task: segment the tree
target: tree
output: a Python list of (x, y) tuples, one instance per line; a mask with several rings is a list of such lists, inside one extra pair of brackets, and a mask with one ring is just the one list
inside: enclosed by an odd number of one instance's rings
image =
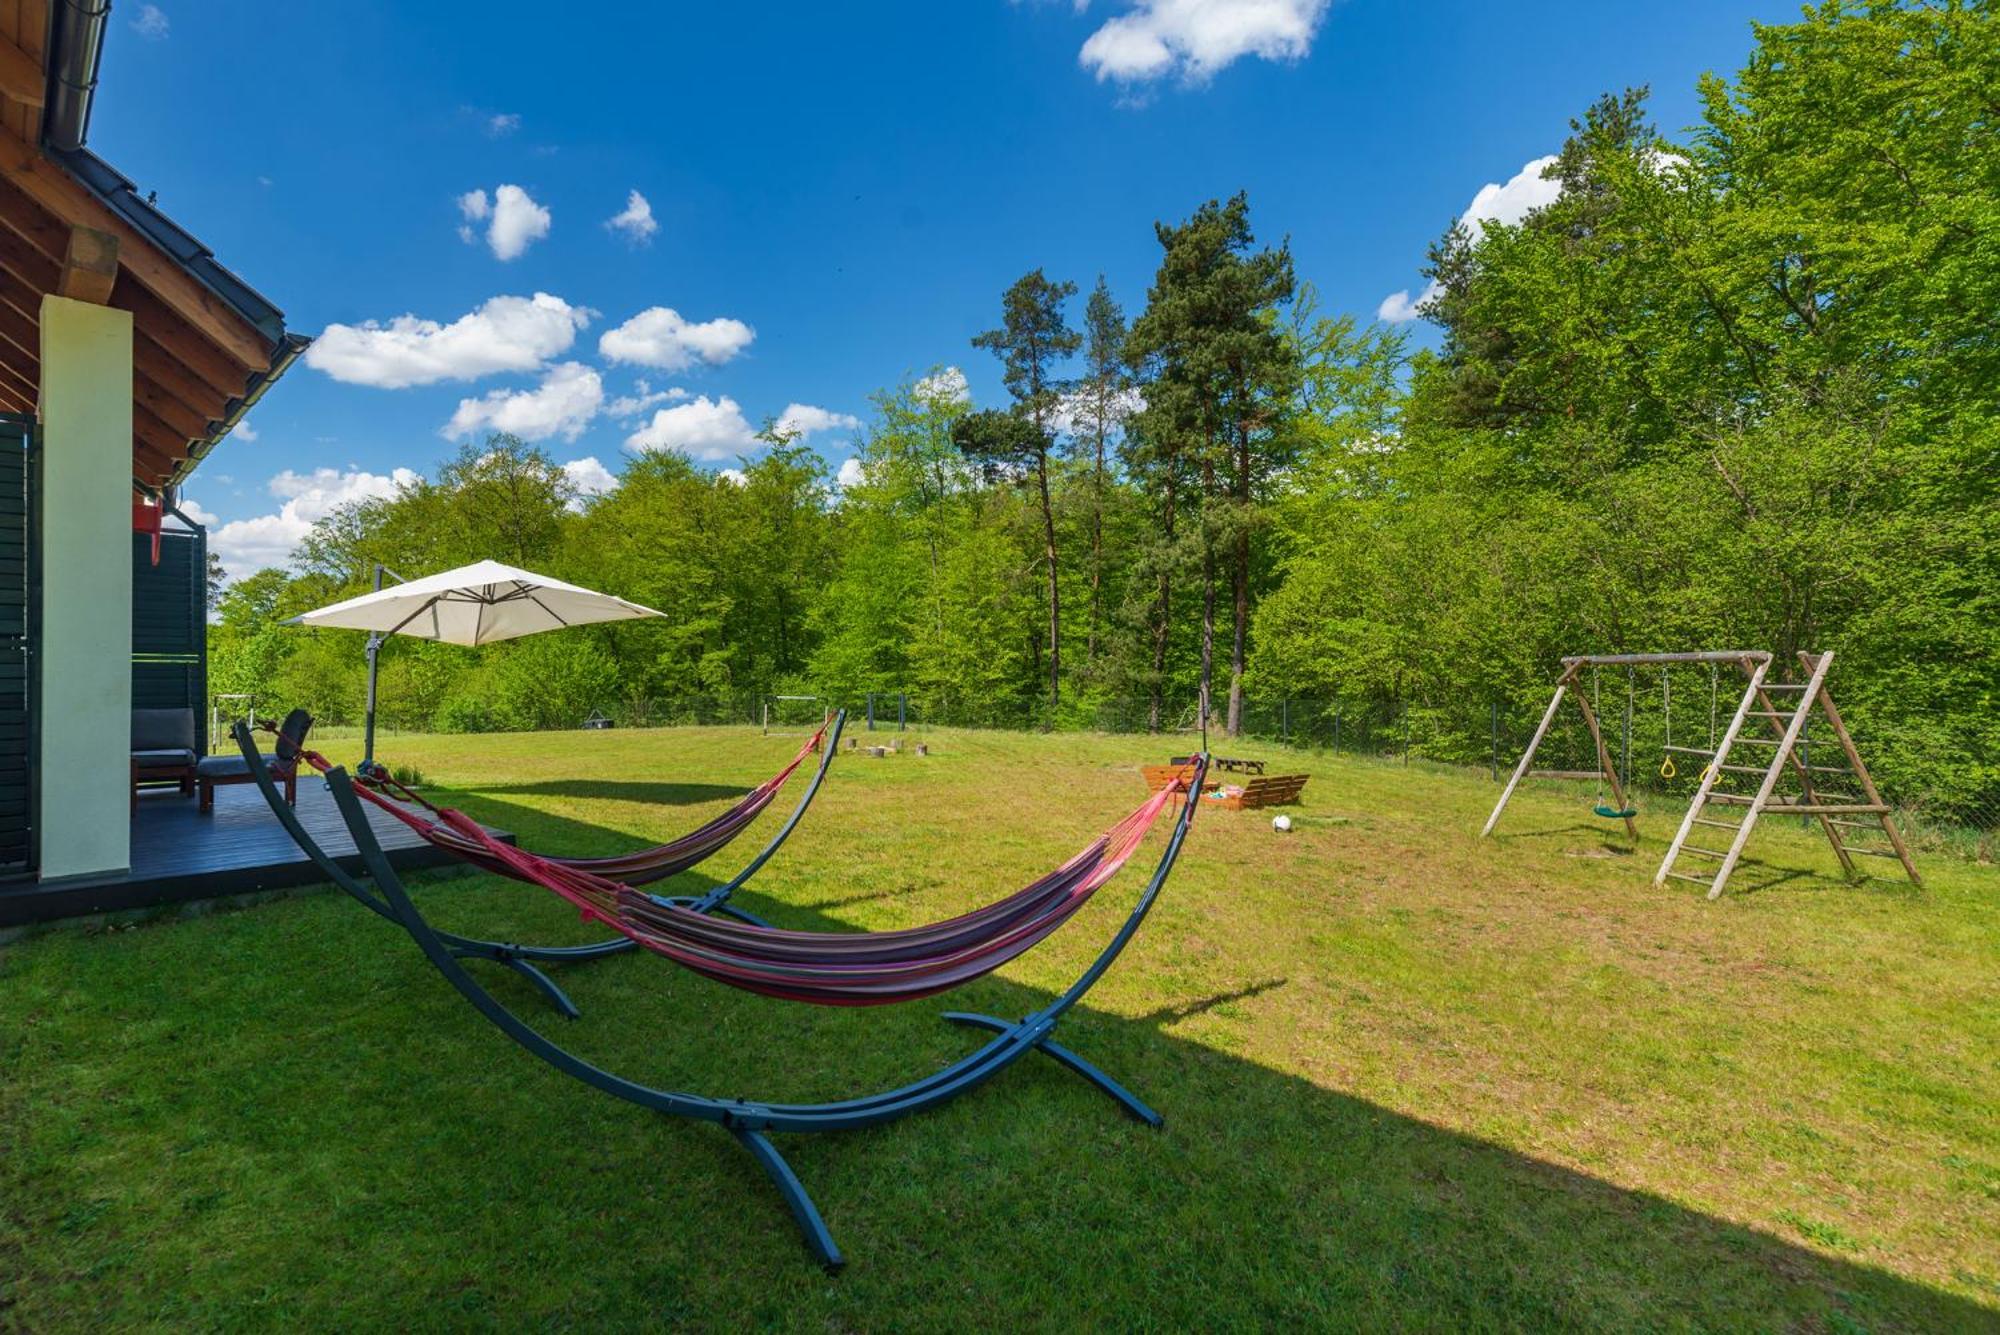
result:
[(1205, 711), (1212, 703), (1217, 550), (1226, 543), (1229, 555), (1233, 626), (1227, 731), (1240, 732), (1249, 621), (1255, 508), (1265, 481), (1286, 461), (1285, 406), (1293, 390), (1295, 352), (1275, 319), (1279, 308), (1292, 299), (1296, 283), (1288, 243), (1255, 251), (1246, 195), (1238, 194), (1225, 203), (1210, 200), (1181, 225), (1155, 224), (1163, 255), (1146, 308), (1131, 330), (1132, 353), (1155, 363), (1155, 378), (1147, 385), (1147, 430), (1158, 440), (1175, 440), (1199, 474), (1203, 501), (1199, 528), (1203, 581), (1201, 700)]
[(227, 573), (215, 552), (211, 549), (203, 548), (206, 552), (205, 587), (205, 608), (211, 614), (216, 611), (227, 586)]
[(1004, 294), (1002, 327), (974, 336), (972, 345), (993, 351), (1003, 364), (1003, 382), (1014, 398), (1012, 413), (1033, 432), (1010, 432), (990, 422), (967, 428), (965, 439), (973, 451), (995, 460), (1024, 459), (1031, 463), (1041, 509), (1048, 609), (1047, 674), (1051, 720), (1060, 703), (1061, 661), (1061, 613), (1057, 540), (1048, 477), (1048, 457), (1062, 388), (1055, 367), (1079, 348), (1082, 339), (1064, 322), (1063, 305), (1077, 290), (1074, 282), (1052, 282), (1037, 268), (1016, 281)]
[(1088, 448), (1091, 467), (1090, 520), (1091, 550), (1089, 619), (1086, 644), (1086, 662), (1094, 668), (1100, 652), (1099, 639), (1103, 623), (1104, 521), (1108, 447), (1132, 409), (1129, 375), (1125, 365), (1126, 326), (1123, 315), (1101, 273), (1085, 308), (1085, 374), (1073, 399), (1073, 415), (1076, 419), (1075, 439)]

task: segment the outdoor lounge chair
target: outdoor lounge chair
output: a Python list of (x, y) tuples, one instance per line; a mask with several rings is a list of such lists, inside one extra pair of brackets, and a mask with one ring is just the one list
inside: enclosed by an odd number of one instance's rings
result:
[(175, 781), (182, 796), (194, 792), (197, 759), (194, 710), (183, 707), (135, 709), (131, 711), (131, 806), (136, 813), (140, 784), (148, 782)]
[[(298, 764), (304, 740), (313, 723), (313, 717), (304, 709), (294, 709), (279, 726), (275, 759), (269, 767), (272, 778), (282, 785), (287, 805), (296, 806)], [(245, 756), (239, 755), (202, 757), (193, 769), (200, 793), (199, 810), (203, 813), (212, 813), (215, 787), (255, 782), (255, 777)]]

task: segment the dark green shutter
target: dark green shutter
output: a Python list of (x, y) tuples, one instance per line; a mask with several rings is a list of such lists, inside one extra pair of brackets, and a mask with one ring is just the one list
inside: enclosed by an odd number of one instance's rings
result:
[(18, 417), (0, 416), (0, 879), (21, 876), (33, 871), (32, 800), (29, 763), (32, 734), (29, 713), (31, 678), (30, 466), (31, 423)]

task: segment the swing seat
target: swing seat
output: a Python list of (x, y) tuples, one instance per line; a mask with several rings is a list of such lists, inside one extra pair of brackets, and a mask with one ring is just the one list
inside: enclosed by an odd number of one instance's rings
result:
[(1629, 819), (1635, 817), (1639, 814), (1636, 808), (1629, 807), (1622, 809), (1600, 802), (1593, 807), (1594, 814), (1604, 819)]

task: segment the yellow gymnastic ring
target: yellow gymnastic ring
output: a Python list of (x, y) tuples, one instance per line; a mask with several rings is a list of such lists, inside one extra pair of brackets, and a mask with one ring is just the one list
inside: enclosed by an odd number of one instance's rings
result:
[(1676, 777), (1677, 769), (1670, 754), (1663, 757), (1659, 770), (1660, 777), (1670, 780)]

